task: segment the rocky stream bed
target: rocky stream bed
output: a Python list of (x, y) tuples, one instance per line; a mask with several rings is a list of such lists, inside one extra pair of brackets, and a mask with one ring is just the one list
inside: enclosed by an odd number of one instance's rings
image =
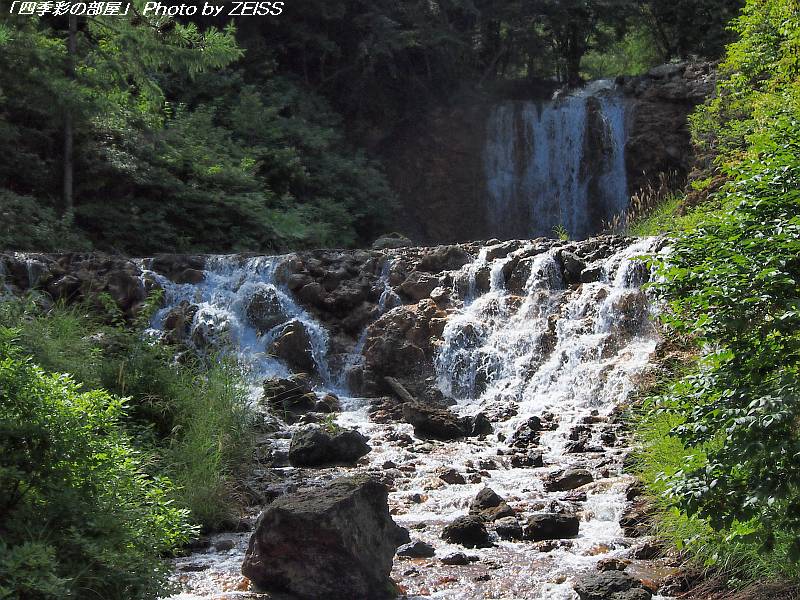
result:
[[(171, 598), (377, 598), (395, 593), (407, 598), (645, 600), (681, 592), (681, 576), (673, 560), (647, 536), (647, 505), (634, 478), (624, 469), (632, 444), (623, 408), (647, 373), (660, 340), (652, 322), (654, 309), (643, 286), (651, 275), (639, 256), (663, 251), (661, 240), (600, 237), (577, 243), (545, 239), (367, 251), (312, 251), (283, 256), (164, 256), (139, 261), (93, 255), (0, 255), (0, 265), (13, 291), (37, 287), (57, 298), (90, 299), (106, 291), (132, 316), (154, 286), (164, 289), (164, 306), (153, 319), (152, 335), (196, 353), (222, 349), (235, 354), (247, 371), (259, 424), (255, 462), (241, 488), (246, 513), (232, 531), (198, 540), (189, 554), (174, 560), (174, 579), (184, 591)], [(251, 580), (262, 583), (263, 594), (252, 589)], [(390, 573), (394, 588), (380, 588)]]

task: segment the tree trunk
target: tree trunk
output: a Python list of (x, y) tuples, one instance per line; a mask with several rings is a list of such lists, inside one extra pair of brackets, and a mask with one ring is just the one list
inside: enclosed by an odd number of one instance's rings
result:
[[(72, 109), (68, 103), (64, 116), (64, 149), (63, 164), (63, 207), (66, 214), (71, 214), (74, 208), (74, 127)], [(75, 78), (75, 57), (77, 50), (77, 16), (69, 15), (69, 27), (67, 43), (68, 56), (67, 63), (68, 77)]]

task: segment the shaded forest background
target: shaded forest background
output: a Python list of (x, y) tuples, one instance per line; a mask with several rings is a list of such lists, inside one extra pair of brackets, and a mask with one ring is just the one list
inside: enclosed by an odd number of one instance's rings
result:
[(129, 17), (33, 17), (9, 15), (4, 1), (0, 7), (0, 248), (37, 250), (96, 249), (139, 255), (167, 252), (273, 251), (307, 247), (363, 245), (389, 229), (395, 198), (379, 161), (365, 149), (431, 108), (454, 101), (463, 92), (480, 87), (489, 93), (511, 80), (554, 81), (577, 86), (583, 79), (639, 73), (660, 62), (689, 57), (717, 58), (730, 38), (725, 25), (741, 6), (741, 0), (551, 0), (517, 1), (464, 0), (420, 1), (310, 0), (288, 3), (280, 17), (170, 19), (143, 15), (137, 0)]

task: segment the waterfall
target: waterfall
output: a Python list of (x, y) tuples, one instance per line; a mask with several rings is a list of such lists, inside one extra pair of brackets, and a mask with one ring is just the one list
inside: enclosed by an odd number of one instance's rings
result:
[[(634, 391), (659, 341), (645, 284), (651, 276), (649, 266), (636, 258), (657, 251), (660, 243), (650, 238), (631, 243), (620, 238), (600, 238), (572, 244), (538, 241), (471, 247), (475, 259), (458, 270), (441, 272), (442, 286), (452, 284), (446, 322), (437, 340), (433, 366), (439, 391), (455, 402), (450, 409), (459, 416), (485, 414), (494, 430), (485, 436), (440, 442), (416, 438), (413, 426), (396, 417), (388, 421), (370, 418), (371, 398), (348, 398), (342, 372), (330, 369), (324, 359), (329, 333), (293, 299), (277, 275), (288, 257), (239, 258), (218, 256), (208, 260), (203, 283), (179, 285), (162, 279), (168, 306), (156, 315), (153, 327), (162, 329), (171, 312), (187, 301), (198, 307), (190, 326), (199, 341), (222, 338), (258, 376), (288, 374), (289, 366), (268, 354), (271, 342), (287, 323), (298, 320), (309, 333), (322, 383), (318, 390), (340, 390), (342, 411), (336, 418), (338, 426), (357, 429), (369, 438), (372, 449), (362, 463), (345, 471), (367, 472), (392, 482), (389, 503), (394, 520), (411, 531), (412, 538), (434, 545), (437, 557), (423, 562), (409, 575), (409, 563), (396, 559), (392, 576), (407, 589), (409, 597), (472, 600), (487, 598), (578, 600), (571, 583), (580, 573), (595, 572), (600, 558), (623, 558), (636, 541), (626, 537), (620, 523), (632, 477), (623, 473), (622, 466), (630, 445), (624, 426), (613, 415)], [(469, 511), (470, 503), (486, 485), (508, 501), (521, 524), (532, 514), (566, 513), (580, 518), (579, 534), (544, 547), (525, 539), (505, 539), (492, 532), (492, 547), (468, 550), (479, 561), (458, 567), (442, 563), (441, 558), (464, 549), (440, 538), (443, 526)], [(204, 551), (176, 561), (185, 592), (172, 600), (195, 600), (215, 598), (237, 580), (248, 533), (226, 534), (236, 540), (234, 551)], [(395, 260), (401, 273), (418, 254), (412, 250), (387, 251), (380, 276), (374, 318), (391, 311), (416, 310), (416, 304), (403, 307), (389, 280)], [(257, 328), (248, 310), (255, 296), (274, 294), (280, 307), (272, 328)], [(550, 489), (546, 482), (568, 468), (590, 473), (589, 483), (564, 491)], [(322, 481), (340, 469), (311, 472), (289, 468), (284, 472), (290, 482)], [(568, 272), (564, 257), (571, 252), (593, 275), (579, 285)], [(521, 451), (514, 440), (532, 422), (546, 423)], [(360, 364), (364, 332), (342, 364), (343, 372)], [(293, 424), (267, 443), (285, 452), (291, 432), (305, 425)], [(445, 483), (441, 473), (455, 471), (464, 478), (460, 484)], [(530, 452), (539, 453), (539, 464), (520, 461)]]
[(582, 239), (598, 232), (604, 223), (626, 209), (628, 201), (624, 151), (625, 143), (625, 110), (623, 98), (609, 81), (598, 81), (575, 93), (549, 102), (506, 102), (495, 107), (490, 114), (484, 160), (488, 196), (486, 216), (490, 235), (507, 239), (552, 236), (555, 228), (563, 227), (572, 239)]
[(255, 384), (268, 377), (287, 377), (292, 370), (285, 362), (270, 353), (271, 346), (290, 324), (299, 324), (308, 339), (308, 351), (313, 361), (316, 373), (324, 384), (330, 386), (332, 378), (327, 362), (328, 334), (324, 327), (296, 302), (290, 292), (277, 281), (278, 268), (287, 257), (267, 256), (248, 258), (233, 256), (210, 256), (206, 262), (203, 281), (197, 284), (178, 284), (150, 270), (145, 270), (145, 277), (152, 277), (163, 289), (165, 306), (153, 317), (152, 332), (162, 334), (165, 329), (165, 321), (183, 306), (194, 306), (186, 342), (201, 354), (209, 350), (234, 353)]
[[(530, 274), (520, 296), (505, 289), (502, 277), (493, 277), (490, 291), (471, 302), (465, 299), (465, 308), (449, 319), (436, 360), (436, 370), (441, 390), (461, 404), (481, 406), (500, 401), (526, 406), (529, 413), (556, 408), (562, 412), (566, 406), (589, 406), (610, 409), (623, 400), (633, 387), (634, 374), (643, 368), (655, 346), (656, 336), (649, 318), (648, 300), (641, 286), (650, 274), (644, 263), (633, 259), (652, 250), (653, 240), (643, 240), (601, 261), (603, 277), (597, 282), (584, 284), (576, 291), (563, 283), (555, 249), (527, 258), (530, 263)], [(532, 246), (526, 246), (504, 258), (495, 259), (491, 266), (493, 274), (499, 272), (509, 260), (529, 254)]]

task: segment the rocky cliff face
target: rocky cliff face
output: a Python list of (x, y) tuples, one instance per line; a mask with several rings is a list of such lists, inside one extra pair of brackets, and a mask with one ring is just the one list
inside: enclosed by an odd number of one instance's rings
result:
[[(621, 202), (664, 173), (686, 174), (690, 170), (693, 158), (687, 118), (695, 106), (713, 93), (715, 82), (714, 66), (708, 63), (684, 63), (659, 66), (642, 76), (619, 78), (617, 89), (625, 108), (624, 176), (613, 176), (621, 184), (620, 193), (610, 183), (610, 148), (608, 126), (616, 117), (608, 111), (604, 115), (596, 101), (577, 111), (584, 124), (583, 142), (576, 140), (584, 159), (578, 158), (575, 169), (561, 156), (536, 155), (537, 126), (562, 130), (576, 126), (567, 118), (547, 112), (548, 102), (531, 91), (527, 99), (515, 95), (513, 99), (475, 95), (450, 108), (441, 107), (402, 128), (382, 144), (388, 175), (401, 200), (395, 221), (397, 229), (419, 243), (451, 243), (477, 239), (550, 235), (555, 214), (564, 210), (565, 194), (585, 194), (588, 205), (569, 221), (574, 237), (583, 237), (602, 230), (602, 221), (615, 211), (621, 194)], [(508, 139), (503, 166), (499, 171), (500, 224), (489, 206), (494, 186), (498, 185), (487, 172), (487, 154), (497, 142), (495, 131), (503, 129), (501, 109), (507, 112), (509, 123), (505, 128)], [(524, 205), (536, 193), (553, 201), (553, 207), (540, 208), (548, 217), (529, 216)], [(563, 153), (569, 142), (559, 136), (552, 145)], [(520, 164), (524, 153), (530, 153), (530, 168)], [(536, 171), (543, 183), (536, 183)]]
[(716, 83), (716, 73), (713, 63), (680, 63), (658, 66), (644, 76), (622, 78), (618, 81), (630, 103), (630, 115), (629, 130), (626, 146), (626, 166), (630, 193), (634, 193), (656, 179), (660, 173), (676, 173), (680, 176), (688, 175), (694, 159), (687, 117), (695, 107), (713, 94)]

